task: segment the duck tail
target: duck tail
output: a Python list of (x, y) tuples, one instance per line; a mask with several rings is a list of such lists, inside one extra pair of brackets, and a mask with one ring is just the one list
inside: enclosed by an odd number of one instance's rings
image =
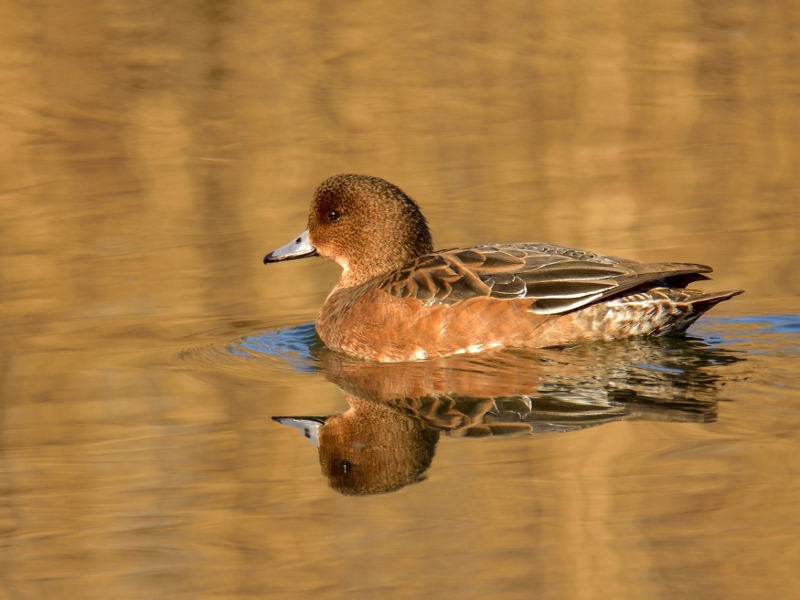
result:
[(719, 303), (730, 299), (735, 296), (742, 294), (746, 290), (737, 290), (717, 292), (705, 293), (694, 290), (679, 290), (689, 295), (682, 303), (691, 310), (684, 312), (682, 316), (672, 323), (669, 333), (676, 333), (685, 331), (691, 325), (701, 316)]

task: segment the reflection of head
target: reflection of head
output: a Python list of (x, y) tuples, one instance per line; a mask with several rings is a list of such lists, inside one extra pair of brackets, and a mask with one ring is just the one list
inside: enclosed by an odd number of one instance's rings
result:
[(423, 479), (422, 475), (430, 466), (439, 435), (437, 431), (425, 428), (419, 421), (411, 418), (383, 403), (365, 400), (347, 395), (351, 409), (342, 414), (329, 417), (319, 431), (319, 454), (322, 470), (335, 490), (348, 495), (372, 494), (389, 492)]

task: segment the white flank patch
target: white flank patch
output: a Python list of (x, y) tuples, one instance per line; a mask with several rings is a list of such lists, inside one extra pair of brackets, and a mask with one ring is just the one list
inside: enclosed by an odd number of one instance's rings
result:
[(427, 358), (428, 358), (428, 353), (421, 349), (419, 349), (413, 354), (412, 358), (415, 360), (423, 360)]

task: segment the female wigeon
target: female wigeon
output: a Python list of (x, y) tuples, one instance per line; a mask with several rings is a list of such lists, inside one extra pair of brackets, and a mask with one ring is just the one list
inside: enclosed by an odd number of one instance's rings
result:
[(683, 288), (691, 282), (704, 279), (711, 268), (696, 264), (672, 263), (642, 263), (544, 243), (496, 244), (434, 252), (428, 225), (417, 204), (399, 188), (380, 178), (345, 173), (324, 181), (316, 191), (309, 212), (308, 229), (291, 242), (265, 256), (264, 263), (316, 256), (335, 259), (343, 268), (343, 275), (325, 302), (315, 326), (319, 336), (328, 347), (353, 356), (377, 361), (408, 361), (508, 347), (548, 347), (642, 335), (660, 336), (684, 331), (704, 312), (744, 290), (708, 293)]

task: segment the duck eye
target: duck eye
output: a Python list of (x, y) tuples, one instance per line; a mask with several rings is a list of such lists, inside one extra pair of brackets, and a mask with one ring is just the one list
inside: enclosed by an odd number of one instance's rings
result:
[(326, 217), (327, 221), (330, 223), (336, 222), (341, 216), (340, 212), (336, 210), (331, 210), (327, 212)]

